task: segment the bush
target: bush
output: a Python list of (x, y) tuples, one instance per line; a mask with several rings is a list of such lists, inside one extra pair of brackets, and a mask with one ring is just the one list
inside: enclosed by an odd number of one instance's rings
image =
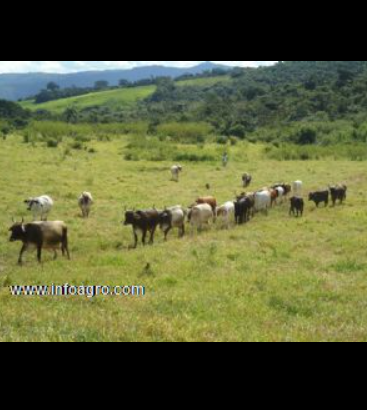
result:
[(82, 142), (81, 141), (77, 141), (71, 144), (71, 148), (75, 150), (83, 150), (84, 148), (84, 146)]
[(184, 123), (173, 122), (169, 123), (161, 124), (156, 127), (156, 135), (165, 137), (169, 136), (176, 142), (184, 143), (189, 144), (201, 143), (205, 142), (207, 136), (213, 132), (213, 128), (209, 124), (205, 123)]
[(50, 148), (57, 148), (59, 144), (59, 141), (51, 139), (47, 141), (47, 147)]
[(221, 137), (218, 137), (216, 141), (218, 143), (216, 144), (225, 145), (228, 143), (228, 137), (224, 136), (219, 136)]
[(263, 151), (265, 156), (269, 159), (281, 161), (290, 161), (299, 160), (303, 161), (310, 160), (318, 160), (327, 159), (342, 160), (363, 161), (367, 160), (367, 146), (364, 144), (343, 144), (323, 146), (301, 146), (293, 144), (282, 144), (279, 148), (274, 146), (267, 146)]
[(241, 139), (244, 139), (246, 136), (246, 129), (243, 125), (239, 124), (236, 124), (229, 129), (229, 135), (237, 137)]

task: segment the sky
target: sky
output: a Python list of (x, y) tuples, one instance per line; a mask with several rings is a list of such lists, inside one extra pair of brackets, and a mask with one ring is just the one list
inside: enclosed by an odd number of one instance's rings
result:
[[(205, 61), (0, 61), (0, 73), (16, 73), (37, 72), (60, 73), (69, 73), (81, 71), (115, 69), (127, 69), (140, 66), (161, 65), (176, 67), (189, 67), (197, 65)], [(233, 66), (252, 67), (275, 64), (275, 61), (212, 61), (215, 63)]]

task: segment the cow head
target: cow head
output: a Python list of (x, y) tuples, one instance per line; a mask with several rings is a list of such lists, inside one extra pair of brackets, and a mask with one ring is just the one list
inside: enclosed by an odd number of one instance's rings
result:
[(313, 201), (315, 197), (315, 194), (314, 193), (310, 193), (309, 196), (309, 201)]
[(138, 215), (136, 212), (132, 211), (129, 211), (125, 213), (125, 220), (124, 224), (125, 226), (134, 225), (135, 222), (137, 221)]
[(31, 211), (34, 204), (40, 204), (40, 203), (37, 199), (31, 198), (28, 199), (23, 202), (26, 204), (28, 212), (29, 211)]
[(14, 221), (14, 223), (13, 225), (9, 230), (10, 233), (11, 231), (10, 242), (22, 241), (25, 239), (26, 233), (26, 229), (24, 224), (24, 220), (21, 221), (23, 222), (18, 223)]

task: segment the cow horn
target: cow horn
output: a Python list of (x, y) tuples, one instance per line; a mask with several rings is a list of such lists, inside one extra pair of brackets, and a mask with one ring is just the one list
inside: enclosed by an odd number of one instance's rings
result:
[(24, 224), (24, 217), (22, 217), (22, 222), (20, 223)]

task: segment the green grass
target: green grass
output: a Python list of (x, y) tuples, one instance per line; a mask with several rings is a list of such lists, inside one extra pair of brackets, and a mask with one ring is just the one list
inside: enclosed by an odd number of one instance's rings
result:
[(105, 106), (110, 108), (129, 107), (134, 106), (139, 101), (150, 96), (155, 91), (156, 87), (154, 86), (147, 86), (141, 87), (119, 89), (92, 93), (80, 96), (64, 99), (57, 100), (41, 104), (36, 104), (32, 101), (26, 101), (21, 103), (22, 107), (32, 110), (45, 110), (59, 114), (63, 112), (69, 107), (74, 107), (80, 110), (97, 106)]
[[(46, 143), (24, 144), (22, 138), (13, 136), (0, 141), (0, 181), (2, 197), (0, 203), (0, 328), (0, 341), (367, 341), (366, 285), (367, 281), (366, 230), (367, 221), (365, 188), (367, 183), (366, 163), (347, 161), (289, 161), (281, 162), (263, 159), (263, 147), (240, 143), (231, 149), (232, 162), (225, 171), (220, 165), (220, 156), (215, 145), (204, 148), (219, 155), (218, 162), (183, 163), (184, 171), (180, 184), (170, 182), (170, 162), (124, 161), (128, 137), (115, 138), (110, 142), (86, 142), (87, 148), (95, 148), (95, 153), (71, 150), (71, 155), (64, 156), (65, 149), (71, 142), (67, 137), (55, 148), (47, 148)], [(250, 224), (227, 231), (214, 227), (198, 235), (180, 240), (173, 234), (165, 244), (159, 232), (154, 246), (128, 251), (132, 238), (131, 229), (122, 227), (123, 207), (161, 207), (179, 203), (189, 206), (199, 195), (208, 194), (204, 185), (211, 183), (211, 192), (222, 202), (233, 198), (235, 192), (241, 192), (241, 174), (247, 171), (253, 174), (255, 188), (279, 181), (303, 180), (306, 191), (325, 187), (330, 183), (345, 182), (349, 187), (349, 197), (345, 206), (319, 210), (307, 203), (304, 219), (289, 218), (286, 204), (275, 209), (267, 216), (258, 215)], [(27, 256), (25, 266), (21, 268), (16, 265), (20, 245), (8, 243), (8, 230), (12, 217), (28, 216), (22, 202), (27, 196), (49, 193), (56, 201), (52, 218), (65, 220), (69, 224), (72, 261), (59, 260), (54, 262), (51, 254), (45, 253), (43, 266), (37, 266), (34, 253)], [(147, 295), (144, 299), (98, 298), (91, 300), (80, 298), (16, 298), (9, 296), (9, 284), (51, 284), (146, 285)], [(94, 193), (96, 204), (90, 219), (86, 222), (79, 217), (77, 198), (84, 189)], [(191, 152), (192, 146), (180, 146), (180, 153)], [(143, 273), (148, 262), (152, 265), (150, 275)]]
[(193, 79), (178, 81), (177, 84), (179, 86), (198, 86), (207, 87), (213, 86), (220, 83), (226, 83), (232, 80), (230, 76), (219, 76), (217, 77), (197, 78)]

